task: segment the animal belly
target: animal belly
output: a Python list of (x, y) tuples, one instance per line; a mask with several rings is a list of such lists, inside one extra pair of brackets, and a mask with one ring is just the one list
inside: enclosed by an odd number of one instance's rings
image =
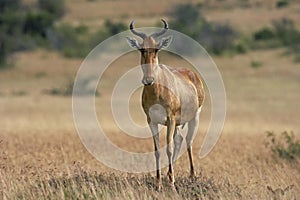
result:
[(165, 124), (167, 120), (167, 113), (165, 109), (162, 105), (158, 104), (155, 104), (151, 106), (149, 110), (149, 113), (148, 113), (151, 120), (151, 122), (160, 124), (165, 125)]
[(198, 104), (196, 96), (190, 96), (186, 95), (181, 97), (181, 101), (180, 112), (179, 110), (176, 114), (176, 124), (179, 125), (184, 124), (187, 122), (188, 122), (194, 118), (197, 112), (198, 108)]

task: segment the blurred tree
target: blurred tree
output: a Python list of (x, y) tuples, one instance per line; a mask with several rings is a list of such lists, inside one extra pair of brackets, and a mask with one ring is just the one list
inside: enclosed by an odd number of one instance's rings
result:
[(0, 68), (4, 66), (6, 63), (7, 51), (5, 45), (5, 39), (4, 35), (0, 32)]
[(207, 23), (205, 19), (202, 14), (198, 8), (191, 4), (180, 4), (176, 6), (174, 10), (171, 14), (173, 18), (170, 23), (172, 28), (186, 34), (195, 39), (198, 35), (202, 26)]
[(0, 0), (0, 13), (2, 13), (8, 10), (10, 10), (17, 9), (21, 7), (21, 0)]
[(20, 0), (0, 0), (0, 68), (4, 68), (7, 63), (7, 57), (10, 53), (16, 49), (19, 49), (22, 45), (20, 41), (16, 39), (21, 33), (21, 29), (20, 29), (22, 22), (22, 12), (19, 12), (21, 7), (21, 3)]
[(214, 23), (216, 24), (210, 24), (206, 23), (201, 29), (199, 34), (197, 40), (207, 48), (213, 53), (218, 55), (223, 53), (222, 52), (226, 50), (230, 50), (234, 48), (234, 42), (237, 37), (237, 33), (236, 32), (230, 25), (226, 24), (220, 24)]
[(30, 12), (28, 13), (27, 13), (23, 27), (23, 33), (25, 34), (29, 34), (33, 36), (39, 36), (43, 38), (46, 38), (46, 34), (47, 30), (48, 29), (53, 26), (54, 20), (54, 18), (50, 15), (47, 13), (34, 13)]
[(55, 25), (55, 21), (62, 17), (65, 12), (65, 5), (64, 0), (37, 0), (38, 9), (23, 9), (22, 0), (0, 0), (0, 68), (6, 67), (7, 61), (7, 57), (16, 52), (26, 50), (32, 49), (37, 46), (49, 48), (50, 47), (61, 52), (68, 57), (84, 57), (96, 45), (110, 36), (127, 29), (127, 27), (122, 23), (117, 22), (117, 23), (107, 20), (102, 28), (101, 26), (96, 33), (90, 33), (86, 25), (72, 26), (67, 24)]

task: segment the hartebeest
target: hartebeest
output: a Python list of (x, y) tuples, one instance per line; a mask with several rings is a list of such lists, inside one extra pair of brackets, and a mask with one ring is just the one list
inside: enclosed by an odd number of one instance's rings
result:
[[(158, 58), (158, 51), (163, 48), (168, 46), (173, 36), (162, 38), (160, 42), (156, 42), (157, 38), (165, 33), (168, 29), (168, 25), (166, 21), (162, 19), (164, 25), (164, 29), (148, 36), (144, 33), (134, 30), (134, 21), (131, 22), (130, 29), (133, 34), (138, 36), (143, 40), (141, 44), (135, 38), (127, 38), (130, 46), (139, 50), (141, 54), (141, 65), (143, 73), (143, 77), (142, 82), (144, 85), (142, 96), (142, 106), (144, 111), (147, 116), (147, 121), (153, 135), (156, 162), (157, 178), (157, 186), (159, 190), (161, 186), (160, 153), (158, 124), (167, 126), (167, 153), (169, 165), (168, 177), (174, 190), (174, 181), (173, 164), (176, 159), (180, 149), (183, 138), (179, 130), (178, 126), (182, 126), (187, 123), (188, 125), (188, 132), (186, 136), (186, 142), (190, 164), (190, 174), (192, 178), (195, 174), (193, 165), (192, 146), (193, 137), (198, 127), (199, 114), (204, 100), (204, 91), (202, 82), (195, 72), (189, 69), (183, 68), (175, 69), (159, 63)], [(173, 139), (175, 145), (173, 153)]]

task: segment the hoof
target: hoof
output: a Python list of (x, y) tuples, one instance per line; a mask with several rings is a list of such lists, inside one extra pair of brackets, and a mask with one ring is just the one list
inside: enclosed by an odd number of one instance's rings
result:
[(196, 178), (196, 174), (195, 173), (191, 173), (189, 177), (191, 180), (192, 178), (192, 180)]
[(167, 181), (167, 185), (165, 189), (166, 189), (170, 192), (176, 192), (177, 194), (177, 190), (175, 184), (171, 182)]
[(174, 183), (172, 183), (171, 186), (171, 191), (178, 193), (177, 192), (177, 191)]
[(157, 192), (161, 192), (162, 190), (162, 185), (159, 181), (159, 183), (157, 183), (155, 188)]

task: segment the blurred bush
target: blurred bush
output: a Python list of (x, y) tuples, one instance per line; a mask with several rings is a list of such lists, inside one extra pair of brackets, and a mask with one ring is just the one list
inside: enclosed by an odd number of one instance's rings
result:
[(276, 34), (276, 37), (281, 41), (283, 45), (290, 45), (299, 44), (300, 42), (300, 33), (295, 26), (293, 21), (289, 19), (285, 18), (283, 18), (283, 19), (275, 21), (273, 23), (274, 30)]
[(274, 21), (273, 22), (271, 28), (268, 28), (264, 27), (257, 31), (253, 33), (252, 37), (254, 41), (253, 40), (252, 48), (268, 48), (281, 47), (283, 46), (288, 48), (288, 52), (295, 55), (296, 59), (296, 61), (300, 61), (297, 59), (300, 58), (300, 32), (296, 27), (293, 21), (289, 19), (285, 18), (284, 18)]
[(110, 35), (114, 35), (126, 30), (127, 30), (127, 26), (124, 24), (120, 22), (117, 22), (115, 23), (109, 20), (106, 20), (105, 23), (105, 28), (109, 34)]
[(271, 28), (267, 28), (265, 27), (255, 32), (254, 32), (253, 36), (254, 40), (260, 40), (264, 41), (274, 39), (272, 40), (277, 40), (283, 45), (287, 46), (295, 44), (300, 43), (300, 31), (298, 30), (297, 29), (292, 20), (286, 18), (282, 18), (282, 19), (274, 21), (273, 20), (272, 26)]
[(210, 51), (215, 54), (219, 55), (223, 53), (224, 51), (228, 50), (233, 51), (234, 47), (235, 47), (234, 42), (238, 37), (236, 32), (230, 25), (226, 24), (216, 24), (218, 23), (210, 24), (206, 23), (202, 28), (200, 32), (198, 37), (198, 41), (202, 44)]
[(88, 32), (88, 28), (81, 25), (74, 27), (67, 24), (60, 24), (47, 32), (47, 37), (50, 43), (50, 45), (53, 49), (58, 50), (68, 57), (82, 57), (87, 54), (89, 49), (89, 45), (87, 45), (87, 41), (88, 37), (82, 37)]
[(180, 4), (176, 6), (171, 14), (172, 18), (173, 17), (171, 21), (170, 22), (170, 27), (175, 30), (179, 31), (195, 39), (197, 39), (199, 35), (201, 29), (203, 25), (207, 23), (204, 17), (200, 11), (199, 8), (191, 4)]
[[(264, 27), (256, 31), (252, 35), (252, 37), (240, 35), (235, 29), (228, 24), (211, 23), (206, 20), (201, 11), (202, 6), (197, 6), (190, 4), (180, 4), (175, 7), (171, 13), (172, 19), (170, 22), (170, 27), (191, 37), (197, 41), (202, 45), (210, 52), (217, 55), (223, 54), (224, 52), (235, 53), (245, 53), (249, 50), (267, 48), (288, 47), (288, 52), (295, 55), (295, 60), (300, 62), (300, 32), (296, 27), (292, 20), (285, 18), (280, 19), (273, 22), (270, 27)], [(277, 1), (277, 6), (285, 6), (289, 3), (287, 0)], [(178, 44), (179, 50), (185, 44)]]
[(127, 27), (122, 23), (114, 23), (110, 21), (106, 21), (104, 24), (104, 27), (100, 27), (96, 32), (91, 33), (88, 27), (84, 25), (73, 26), (66, 24), (57, 25), (52, 29), (47, 31), (47, 37), (49, 41), (52, 48), (58, 50), (63, 53), (64, 56), (72, 58), (73, 57), (85, 57), (94, 47), (107, 38), (114, 34), (118, 33), (127, 29)]
[(269, 141), (265, 141), (265, 146), (266, 148), (270, 148), (273, 153), (281, 158), (292, 160), (296, 159), (297, 157), (300, 158), (300, 141), (296, 139), (294, 133), (285, 131), (280, 134), (279, 136), (275, 134), (271, 131), (267, 131), (267, 139), (269, 139)]
[(254, 68), (258, 68), (262, 66), (262, 63), (260, 61), (252, 60), (250, 64), (251, 67)]
[[(87, 95), (91, 95), (100, 96), (100, 95), (99, 91), (94, 89), (95, 81), (97, 84), (97, 80), (99, 80), (95, 77), (91, 77), (81, 80), (77, 79), (77, 87), (79, 87), (79, 88), (77, 92), (76, 95), (84, 96)], [(74, 81), (73, 79), (69, 79), (65, 84), (60, 87), (53, 87), (50, 89), (46, 89), (41, 92), (44, 94), (56, 96), (71, 96), (76, 94), (74, 94), (73, 93)], [(78, 91), (79, 91), (81, 92), (78, 93)]]
[(0, 0), (0, 13), (2, 13), (8, 10), (15, 10), (20, 8), (21, 6), (21, 0)]
[[(46, 46), (48, 43), (46, 35), (47, 31), (52, 28), (55, 20), (58, 16), (62, 16), (63, 13), (58, 11), (62, 9), (63, 1), (47, 1), (52, 3), (47, 3), (44, 1), (39, 1), (39, 5), (41, 6), (40, 10), (36, 10), (24, 9), (24, 7), (21, 0), (0, 0), (0, 64), (0, 68), (4, 68), (9, 66), (8, 59), (10, 55), (18, 51), (30, 50), (37, 46)], [(56, 2), (59, 8), (54, 6), (49, 6)], [(59, 15), (56, 13), (60, 13)]]
[(235, 46), (235, 41), (238, 37), (237, 31), (232, 28), (229, 24), (209, 23), (201, 13), (201, 6), (195, 6), (191, 4), (180, 4), (175, 7), (173, 12), (171, 14), (173, 18), (170, 22), (170, 26), (174, 29), (183, 33), (191, 37), (197, 41), (202, 45), (209, 51), (215, 54), (221, 54), (225, 51), (229, 50), (233, 50)]
[(285, 7), (289, 5), (289, 1), (287, 0), (280, 0), (276, 2), (276, 6), (277, 8), (281, 8)]
[(34, 37), (38, 36), (39, 37), (46, 38), (47, 29), (51, 28), (53, 25), (54, 21), (53, 16), (48, 14), (49, 13), (34, 13), (30, 12), (26, 14), (26, 15), (23, 27), (23, 32), (24, 34), (28, 34)]
[(246, 40), (243, 38), (239, 38), (235, 44), (234, 51), (234, 52), (239, 54), (243, 54), (247, 53), (248, 49), (249, 51), (248, 40)]
[(287, 47), (288, 49), (288, 51), (287, 52), (294, 55), (295, 59), (296, 62), (300, 62), (300, 32), (296, 27), (293, 21), (285, 18), (282, 19), (277, 21), (276, 20), (273, 24), (275, 31), (277, 35), (278, 40), (280, 41), (282, 45)]
[(275, 33), (269, 28), (264, 27), (264, 28), (261, 29), (257, 31), (253, 34), (254, 39), (257, 40), (266, 40), (273, 39), (275, 37)]
[(97, 31), (91, 33), (86, 25), (73, 26), (66, 24), (54, 23), (65, 14), (65, 4), (63, 0), (37, 0), (37, 6), (33, 9), (24, 9), (24, 7), (21, 0), (0, 0), (0, 68), (11, 66), (8, 60), (11, 54), (19, 51), (30, 50), (36, 47), (50, 48), (62, 52), (62, 54), (68, 57), (83, 57), (87, 55), (90, 50), (100, 42), (104, 40), (108, 37), (127, 29), (127, 26), (119, 22), (105, 21), (104, 26), (100, 27)]
[(21, 5), (20, 1), (15, 0), (9, 1), (11, 0), (0, 0), (0, 68), (3, 68), (7, 66), (7, 56), (13, 51), (15, 51), (19, 49), (23, 49), (22, 34), (22, 30), (21, 28), (23, 23), (23, 19), (21, 11)]
[(65, 13), (65, 5), (64, 0), (38, 0), (38, 5), (40, 9), (41, 10), (57, 18), (58, 18), (62, 17)]

